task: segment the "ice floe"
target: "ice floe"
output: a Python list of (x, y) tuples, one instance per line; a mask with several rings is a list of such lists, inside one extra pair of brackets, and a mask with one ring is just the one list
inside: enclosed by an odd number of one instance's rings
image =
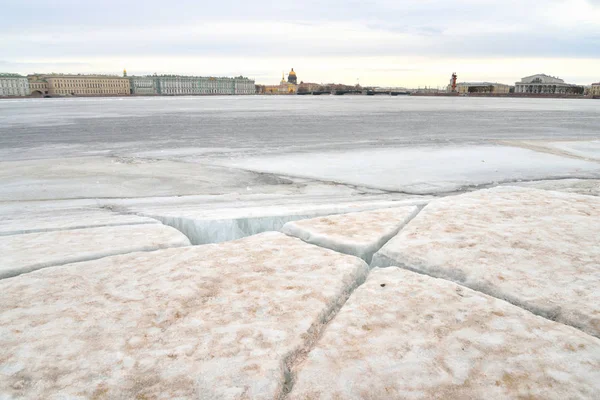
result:
[(295, 382), (288, 400), (381, 399), (502, 399), (532, 398), (561, 400), (566, 399), (600, 399), (600, 340), (570, 327), (541, 318), (508, 303), (444, 280), (433, 278), (397, 268), (376, 269), (370, 274), (365, 284), (358, 288), (329, 325), (305, 362), (297, 366)]
[(334, 152), (299, 153), (238, 159), (225, 163), (231, 166), (256, 171), (304, 177), (393, 191), (421, 194), (451, 192), (466, 187), (514, 181), (556, 178), (600, 178), (600, 167), (598, 163), (533, 151), (528, 149), (504, 146), (479, 145), (473, 146), (422, 147), (353, 150)]
[(372, 266), (400, 266), (434, 276), (449, 279), (496, 297), (504, 299), (542, 316), (568, 324), (600, 337), (600, 222), (600, 201), (597, 197), (524, 188), (500, 187), (432, 201), (396, 236), (387, 243), (373, 258)]
[(419, 208), (415, 206), (401, 207), (334, 215), (295, 221), (286, 223), (282, 228), (282, 232), (299, 238), (306, 242), (347, 254), (354, 255), (370, 263), (373, 254), (377, 251), (390, 239), (411, 219), (417, 214)]
[(70, 210), (56, 210), (46, 211), (40, 210), (36, 212), (13, 212), (0, 214), (0, 236), (7, 235), (61, 230), (124, 225), (148, 224), (155, 223), (153, 224), (161, 223), (155, 219), (133, 215), (127, 215), (115, 213), (107, 210), (97, 209), (72, 209)]
[(314, 246), (280, 233), (270, 232), (237, 241), (215, 245), (195, 246), (129, 254), (39, 271), (0, 281), (0, 398), (133, 398), (273, 399), (285, 392), (288, 382), (288, 368), (310, 348), (325, 324), (344, 302), (355, 287), (363, 282), (369, 266), (358, 258)]
[(0, 162), (0, 201), (30, 200), (55, 200), (66, 199), (140, 197), (230, 193), (245, 190), (248, 186), (266, 191), (279, 191), (292, 181), (270, 175), (260, 174), (218, 166), (194, 164), (164, 160), (153, 160), (123, 157), (78, 157), (59, 159), (27, 160), (6, 162)]
[(185, 235), (173, 228), (159, 224), (143, 224), (137, 225), (112, 226), (25, 234), (6, 236), (0, 236), (0, 253), (2, 257), (0, 261), (0, 279), (14, 276), (42, 268), (104, 257), (112, 255), (121, 254), (137, 251), (148, 251), (171, 247), (188, 246), (190, 242)]

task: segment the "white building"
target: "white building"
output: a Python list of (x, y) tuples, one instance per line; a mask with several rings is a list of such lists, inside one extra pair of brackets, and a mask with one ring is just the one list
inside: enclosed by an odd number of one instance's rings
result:
[(129, 77), (131, 94), (138, 95), (154, 95), (158, 94), (155, 77), (149, 76), (133, 76)]
[(132, 94), (182, 95), (248, 95), (255, 94), (255, 82), (247, 78), (241, 76), (233, 78), (225, 77), (205, 77), (191, 76), (169, 75), (155, 75), (151, 76), (134, 76), (129, 78), (131, 82)]
[(515, 93), (542, 94), (583, 94), (584, 88), (581, 86), (569, 84), (566, 83), (561, 79), (543, 74), (538, 74), (522, 78), (520, 82), (516, 82), (515, 87)]
[(31, 92), (30, 91), (29, 81), (26, 77), (16, 74), (0, 73), (0, 96), (29, 96)]
[(594, 83), (591, 85), (590, 94), (595, 97), (600, 97), (600, 82), (596, 83)]
[(234, 78), (234, 94), (239, 95), (251, 95), (255, 94), (256, 90), (255, 83), (254, 81), (244, 77), (241, 76)]

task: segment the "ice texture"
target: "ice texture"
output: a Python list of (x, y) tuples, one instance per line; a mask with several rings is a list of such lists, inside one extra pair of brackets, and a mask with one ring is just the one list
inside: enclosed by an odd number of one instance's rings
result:
[(571, 325), (600, 338), (600, 222), (600, 201), (597, 197), (549, 191), (511, 187), (500, 187), (432, 201), (396, 236), (392, 239), (373, 257), (372, 266), (399, 266), (434, 276), (449, 279), (484, 293), (506, 300), (547, 318)]
[(345, 302), (351, 291), (365, 279), (369, 267), (362, 260), (308, 244), (280, 233), (270, 232), (237, 241), (215, 245), (193, 246), (109, 257), (98, 260), (38, 271), (0, 282), (0, 398), (23, 398), (192, 399), (272, 399), (282, 394), (287, 382), (287, 370), (297, 357), (307, 350), (331, 316)]
[(95, 259), (112, 255), (121, 254), (138, 251), (149, 251), (163, 248), (185, 246), (191, 244), (185, 235), (173, 228), (159, 224), (143, 224), (138, 225), (102, 227), (35, 233), (7, 236), (0, 236), (0, 253), (2, 257), (0, 264), (0, 279), (14, 276), (24, 273), (47, 267)]
[(575, 177), (600, 178), (600, 165), (596, 163), (518, 148), (503, 146), (478, 145), (476, 146), (461, 146), (371, 149), (330, 152), (297, 153), (274, 156), (253, 157), (230, 161), (228, 165), (255, 171), (304, 177), (387, 190), (420, 194), (450, 192), (466, 187), (510, 181)]
[(28, 233), (97, 227), (159, 223), (161, 222), (150, 218), (133, 215), (127, 215), (115, 213), (107, 210), (97, 209), (69, 209), (65, 210), (40, 211), (32, 212), (13, 212), (0, 214), (0, 236)]
[(377, 210), (349, 213), (295, 221), (286, 223), (282, 228), (282, 232), (299, 238), (306, 242), (347, 254), (358, 256), (370, 264), (373, 254), (378, 250), (389, 240), (411, 219), (417, 214), (419, 208), (415, 206), (391, 208)]
[(559, 180), (547, 180), (528, 182), (512, 183), (507, 185), (540, 189), (582, 194), (596, 196), (600, 196), (600, 179), (561, 179)]
[(588, 159), (596, 160), (600, 161), (600, 140), (593, 141), (567, 141), (549, 142), (548, 146), (565, 152), (570, 154)]
[(268, 231), (278, 231), (288, 222), (333, 214), (397, 206), (400, 202), (385, 200), (383, 201), (363, 201), (341, 202), (337, 204), (326, 203), (322, 204), (281, 204), (271, 205), (210, 208), (205, 205), (171, 206), (154, 208), (150, 207), (135, 208), (131, 209), (141, 215), (149, 216), (156, 219), (185, 233), (194, 245), (201, 244), (217, 243), (241, 238)]
[(322, 337), (300, 367), (289, 400), (414, 399), (595, 399), (600, 398), (600, 340), (570, 327), (541, 318), (508, 303), (447, 281), (392, 267), (373, 270), (364, 285), (355, 290), (345, 305), (328, 326)]
[(194, 164), (164, 160), (155, 160), (121, 157), (78, 157), (59, 159), (27, 160), (7, 162), (0, 162), (0, 201), (33, 200), (53, 200), (91, 198), (117, 198), (229, 193), (244, 190), (249, 186), (269, 191), (281, 190), (289, 181), (272, 176), (217, 166)]

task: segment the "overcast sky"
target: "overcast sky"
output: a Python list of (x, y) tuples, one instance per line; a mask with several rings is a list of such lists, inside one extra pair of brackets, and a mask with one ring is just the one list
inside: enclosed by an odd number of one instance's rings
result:
[(497, 81), (512, 84), (523, 76), (542, 73), (558, 76), (571, 83), (587, 84), (600, 81), (600, 0), (346, 0), (251, 1), (155, 0), (0, 0), (0, 72), (34, 73), (43, 72), (120, 73), (125, 66), (130, 74), (169, 73), (204, 75), (245, 75), (256, 79), (258, 83), (275, 83), (293, 66), (300, 80), (314, 82), (336, 82), (409, 87), (446, 85), (452, 72), (457, 71), (460, 81)]

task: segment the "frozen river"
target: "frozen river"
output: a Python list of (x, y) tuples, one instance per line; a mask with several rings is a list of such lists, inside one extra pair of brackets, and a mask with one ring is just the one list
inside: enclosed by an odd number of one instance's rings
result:
[(282, 97), (229, 97), (91, 98), (6, 100), (0, 101), (0, 156), (4, 164), (0, 174), (0, 201), (142, 198), (242, 193), (246, 194), (315, 193), (306, 188), (326, 188), (391, 192), (414, 195), (443, 194), (489, 185), (547, 180), (600, 178), (600, 103), (592, 100), (437, 97), (299, 96)]
[(485, 143), (500, 139), (577, 139), (599, 138), (600, 102), (581, 100), (544, 99), (329, 96), (253, 97), (100, 98), (0, 100), (0, 154), (4, 160), (26, 158), (45, 158), (57, 156), (71, 156), (180, 148), (202, 148), (210, 151), (247, 154), (356, 148)]
[(60, 99), (0, 101), (0, 355), (0, 398), (221, 398), (226, 399), (387, 398), (600, 398), (600, 247), (600, 102), (581, 100), (322, 96), (318, 97), (263, 97)]

